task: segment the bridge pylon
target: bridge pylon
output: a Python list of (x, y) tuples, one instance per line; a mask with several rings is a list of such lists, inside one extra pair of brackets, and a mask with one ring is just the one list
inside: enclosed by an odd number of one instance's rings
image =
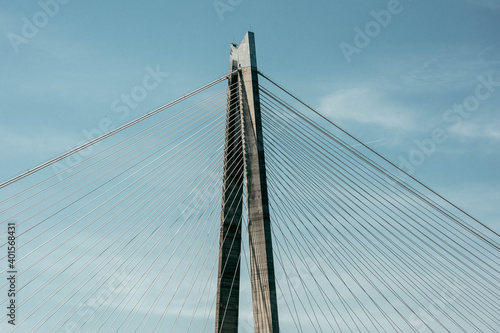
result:
[(245, 192), (248, 221), (250, 269), (251, 276), (254, 330), (260, 333), (274, 333), (279, 332), (278, 314), (269, 207), (259, 92), (257, 64), (254, 33), (248, 32), (239, 46), (232, 44), (230, 55), (230, 70), (232, 74), (229, 80), (228, 107), (226, 125), (226, 138), (221, 222), (216, 319), (216, 333), (238, 332), (239, 295), (241, 252), (241, 236), (243, 188)]

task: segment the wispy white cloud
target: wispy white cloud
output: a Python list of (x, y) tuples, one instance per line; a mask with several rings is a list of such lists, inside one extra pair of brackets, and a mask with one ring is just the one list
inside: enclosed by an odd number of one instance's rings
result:
[(458, 126), (454, 126), (449, 128), (449, 132), (463, 137), (474, 138), (480, 138), (496, 140), (500, 140), (500, 121), (485, 123), (474, 122), (468, 121)]
[(372, 87), (364, 86), (341, 90), (331, 94), (323, 98), (320, 104), (320, 108), (322, 113), (333, 119), (352, 121), (360, 123), (374, 124), (385, 128), (398, 129), (409, 129), (413, 127), (414, 121), (412, 114), (405, 109), (401, 108), (386, 100), (381, 92)]

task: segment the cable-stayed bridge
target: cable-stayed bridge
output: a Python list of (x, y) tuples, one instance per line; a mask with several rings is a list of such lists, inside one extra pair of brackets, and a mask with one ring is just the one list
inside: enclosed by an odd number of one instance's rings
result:
[(500, 332), (500, 239), (498, 234), (402, 170), (301, 101), (257, 68), (253, 33), (248, 33), (240, 45), (231, 45), (229, 74), (94, 140), (0, 184), (1, 268), (4, 277), (0, 297), (5, 314), (2, 324), (8, 332), (416, 332)]

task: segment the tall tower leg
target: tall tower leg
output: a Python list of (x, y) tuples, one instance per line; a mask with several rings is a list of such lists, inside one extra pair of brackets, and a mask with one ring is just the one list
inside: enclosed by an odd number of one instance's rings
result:
[[(220, 237), (219, 259), (216, 319), (216, 333), (234, 333), (238, 331), (239, 294), (240, 276), (242, 208), (243, 198), (243, 179), (244, 175), (240, 105), (238, 73), (234, 73), (230, 78), (229, 82), (228, 105), (226, 119), (226, 130), (225, 151), (222, 206)], [(232, 44), (230, 60), (230, 73), (238, 68), (237, 59), (233, 58), (237, 48)]]
[(272, 244), (269, 208), (262, 127), (254, 33), (248, 32), (238, 49), (238, 59), (241, 69), (240, 73), (241, 85), (240, 93), (242, 113), (243, 145), (246, 186), (246, 193), (248, 217), (249, 243), (253, 309), (255, 332), (264, 333), (274, 333), (279, 332), (278, 314)]
[(249, 31), (240, 45), (231, 45), (230, 68), (231, 72), (239, 68), (239, 72), (230, 78), (230, 88), (236, 81), (240, 89), (234, 89), (230, 92), (227, 116), (222, 217), (221, 226), (216, 321), (216, 333), (238, 332), (238, 312), (241, 250), (242, 192), (244, 175), (245, 182), (248, 218), (249, 244), (254, 324), (255, 333), (279, 333), (278, 314), (269, 209), (262, 128), (254, 34)]

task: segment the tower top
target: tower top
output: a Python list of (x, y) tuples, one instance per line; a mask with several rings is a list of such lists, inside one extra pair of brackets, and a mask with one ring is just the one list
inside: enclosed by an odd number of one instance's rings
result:
[(251, 67), (255, 69), (257, 68), (257, 64), (255, 42), (255, 37), (253, 32), (248, 31), (239, 46), (231, 43), (230, 60), (230, 72), (233, 67), (235, 60), (239, 68)]

